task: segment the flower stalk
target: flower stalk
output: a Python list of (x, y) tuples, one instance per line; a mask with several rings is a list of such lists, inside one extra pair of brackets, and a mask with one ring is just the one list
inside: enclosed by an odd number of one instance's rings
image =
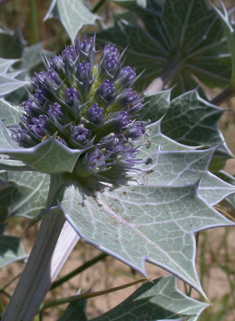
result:
[[(4, 314), (2, 321), (17, 321), (21, 318), (20, 320), (31, 321), (38, 311), (48, 291), (61, 270), (68, 257), (79, 240), (79, 236), (66, 221), (63, 226), (64, 219), (63, 216), (59, 214), (60, 218), (58, 221), (58, 213), (53, 212), (44, 217), (34, 246), (22, 276), (21, 277), (16, 289)], [(53, 251), (53, 246), (58, 238), (58, 241)], [(51, 233), (53, 229), (55, 233)], [(58, 229), (62, 226), (61, 230)]]
[[(8, 306), (3, 316), (2, 321), (16, 321), (21, 320), (28, 321), (32, 321), (40, 306), (48, 290), (46, 288), (51, 286), (51, 262), (53, 253), (60, 234), (65, 222), (63, 215), (58, 211), (51, 211), (44, 216), (34, 245), (22, 275), (19, 281)], [(44, 281), (44, 285), (42, 288), (42, 278)], [(38, 294), (42, 300), (38, 301)]]
[[(40, 228), (34, 245), (24, 270), (15, 290), (8, 306), (3, 316), (2, 321), (16, 321), (21, 320), (28, 321), (32, 321), (50, 288), (77, 242), (80, 238), (68, 223), (59, 209), (55, 208), (43, 215)], [(47, 206), (50, 206), (54, 201), (58, 192), (58, 185), (59, 181), (58, 176), (52, 176), (51, 182), (51, 186), (47, 202)]]
[(235, 95), (235, 87), (232, 85), (231, 85), (224, 90), (218, 95), (211, 100), (210, 103), (215, 105), (219, 106)]

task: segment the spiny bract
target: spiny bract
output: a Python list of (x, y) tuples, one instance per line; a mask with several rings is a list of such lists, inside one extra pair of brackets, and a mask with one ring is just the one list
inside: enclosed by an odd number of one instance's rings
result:
[(122, 57), (115, 45), (107, 44), (99, 62), (95, 62), (96, 51), (94, 37), (89, 40), (85, 36), (82, 41), (79, 37), (73, 45), (66, 47), (61, 54), (45, 60), (47, 71), (42, 71), (36, 75), (33, 81), (35, 88), (35, 93), (31, 95), (29, 99), (22, 104), (23, 112), (19, 126), (12, 126), (12, 137), (21, 146), (25, 148), (34, 146), (46, 140), (51, 136), (56, 135), (58, 141), (70, 148), (84, 151), (79, 158), (73, 172), (79, 180), (83, 180), (89, 176), (95, 177), (100, 181), (105, 181), (118, 184), (126, 177), (126, 173), (142, 160), (136, 158), (139, 151), (139, 146), (145, 132), (146, 123), (135, 120), (136, 115), (143, 106), (143, 100), (132, 88), (136, 80), (136, 72), (129, 66), (123, 67)]

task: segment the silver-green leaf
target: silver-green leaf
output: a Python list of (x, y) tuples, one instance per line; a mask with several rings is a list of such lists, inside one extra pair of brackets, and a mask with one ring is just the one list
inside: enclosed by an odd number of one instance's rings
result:
[(30, 82), (28, 81), (23, 81), (9, 77), (7, 77), (7, 75), (0, 74), (0, 97), (1, 97), (10, 93), (20, 88), (30, 84)]
[(197, 275), (195, 264), (195, 257), (196, 247), (194, 234), (203, 229), (219, 226), (234, 225), (212, 208), (198, 196), (197, 184), (178, 186), (139, 185), (119, 188), (111, 192), (107, 190), (90, 196), (75, 184), (65, 191), (64, 197), (60, 205), (68, 221), (85, 241), (114, 256), (146, 276), (145, 261), (158, 265), (182, 279), (203, 294)]
[(0, 74), (2, 74), (6, 73), (11, 66), (16, 62), (19, 60), (15, 59), (8, 59), (0, 58)]
[[(10, 136), (6, 129), (3, 126), (3, 133), (2, 138), (0, 141), (0, 153), (13, 157), (27, 165), (33, 170), (49, 174), (58, 173), (68, 172), (72, 172), (79, 156), (84, 152), (84, 150), (72, 149), (69, 148), (57, 140), (55, 135), (43, 142), (31, 148), (19, 148), (19, 147)], [(1, 161), (0, 166), (1, 168)]]
[[(111, 189), (107, 188), (102, 191), (92, 194), (74, 182), (66, 189), (60, 205), (67, 219), (82, 238), (102, 250), (114, 256), (137, 270), (146, 276), (145, 261), (158, 265), (179, 277), (201, 292), (202, 290), (197, 275), (195, 264), (196, 248), (194, 234), (200, 230), (213, 227), (235, 225), (211, 207), (235, 191), (234, 186), (225, 183), (208, 172), (208, 168), (215, 149), (203, 150), (196, 150), (170, 140), (160, 132), (160, 121), (147, 126), (147, 130), (151, 138), (151, 143), (146, 137), (146, 145), (143, 141), (139, 157), (145, 160), (146, 165), (140, 165), (137, 172), (132, 174), (132, 179), (128, 186)], [(213, 187), (217, 192), (212, 194)]]
[(165, 85), (171, 82), (171, 86), (174, 86), (173, 91), (174, 98), (180, 93), (194, 89), (199, 85), (195, 80), (194, 75), (203, 83), (212, 87), (221, 87), (229, 85), (231, 74), (231, 58), (226, 38), (224, 36), (223, 26), (213, 9), (210, 8), (205, 0), (165, 0), (162, 5), (158, 0), (147, 0), (146, 6), (144, 7), (133, 1), (127, 1), (117, 0), (116, 3), (136, 13), (142, 20), (145, 25), (145, 30), (139, 25), (132, 25), (119, 19), (113, 27), (105, 29), (97, 34), (97, 40), (103, 47), (107, 41), (115, 43), (120, 50), (126, 49), (127, 58), (126, 63), (137, 68), (137, 72), (144, 72), (143, 76), (138, 80), (137, 85), (139, 89), (144, 89), (156, 78), (161, 77)]
[(44, 209), (46, 205), (46, 201), (49, 189), (50, 179), (49, 175), (43, 174), (43, 173), (27, 171), (28, 172), (14, 171), (2, 171), (0, 174), (0, 178), (9, 184), (12, 188), (10, 200), (10, 207), (9, 216), (21, 216), (25, 217), (32, 218), (36, 216)]
[[(200, 302), (188, 297), (179, 290), (177, 286), (177, 279), (171, 275), (154, 281), (145, 283), (128, 298), (116, 307), (97, 318), (92, 319), (92, 321), (141, 321), (150, 320), (154, 321), (173, 320), (181, 321), (183, 316), (187, 320), (192, 321), (196, 321), (204, 309), (210, 305), (208, 304)], [(73, 321), (78, 321), (75, 318)]]
[(94, 25), (96, 20), (98, 16), (90, 11), (86, 2), (78, 0), (53, 0), (50, 7), (48, 12), (44, 20), (47, 20), (53, 18), (59, 19), (63, 25), (69, 36), (73, 43), (78, 32), (86, 25)]
[(173, 100), (170, 100), (170, 91), (168, 90), (149, 95), (147, 98), (148, 104), (141, 110), (141, 119), (149, 119), (153, 122), (158, 120), (160, 117), (164, 116), (161, 124), (162, 133), (180, 143), (195, 146), (211, 147), (218, 146), (216, 154), (221, 157), (228, 158), (233, 156), (228, 148), (224, 138), (218, 127), (217, 122), (224, 112), (224, 109), (211, 104), (200, 97), (196, 89), (181, 95)]

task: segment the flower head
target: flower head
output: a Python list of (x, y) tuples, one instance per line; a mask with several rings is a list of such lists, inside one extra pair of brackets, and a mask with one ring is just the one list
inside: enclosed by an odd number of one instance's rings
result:
[(74, 46), (67, 46), (60, 55), (55, 56), (46, 61), (46, 70), (35, 75), (33, 82), (35, 89), (35, 93), (31, 95), (27, 101), (23, 103), (23, 114), (19, 125), (12, 127), (12, 138), (21, 146), (25, 148), (36, 146), (50, 137), (55, 136), (60, 143), (71, 149), (80, 149), (81, 153), (74, 168), (73, 174), (82, 181), (89, 177), (96, 178), (100, 181), (107, 181), (118, 185), (125, 175), (141, 161), (136, 158), (145, 130), (146, 123), (141, 122), (136, 120), (137, 113), (143, 106), (143, 100), (132, 87), (136, 79), (136, 72), (130, 66), (122, 67), (122, 55), (114, 45), (107, 44), (99, 62), (95, 65), (95, 41), (93, 37), (89, 40), (85, 37), (82, 41), (79, 37)]

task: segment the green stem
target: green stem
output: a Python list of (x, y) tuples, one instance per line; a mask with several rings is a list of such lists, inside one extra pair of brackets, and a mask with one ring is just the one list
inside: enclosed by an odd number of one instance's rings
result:
[(199, 241), (199, 237), (200, 233), (199, 231), (196, 235), (196, 246), (198, 250)]
[(39, 321), (43, 321), (43, 310), (40, 310), (39, 313)]
[(235, 88), (231, 86), (229, 86), (229, 87), (225, 89), (225, 90), (215, 97), (210, 101), (211, 104), (218, 105), (218, 106), (222, 104), (224, 102), (230, 98), (232, 98), (235, 94)]
[(108, 256), (106, 253), (102, 253), (100, 254), (91, 260), (85, 263), (81, 266), (71, 272), (58, 280), (55, 282), (53, 284), (50, 289), (51, 290), (59, 286), (72, 278), (90, 267), (100, 261), (104, 259)]
[(11, 299), (11, 295), (6, 292), (6, 291), (2, 289), (1, 292), (1, 293), (7, 297), (9, 299)]
[(192, 289), (192, 287), (188, 286), (184, 281), (184, 286), (185, 294), (190, 297), (191, 297)]
[(101, 291), (86, 293), (69, 297), (56, 300), (43, 304), (44, 305), (40, 308), (43, 310), (56, 306), (64, 304), (69, 303), (76, 301), (83, 300), (95, 297), (106, 294), (121, 290), (137, 284), (140, 283), (147, 281), (146, 279), (142, 279), (124, 285)]
[(185, 293), (187, 296), (188, 292), (187, 285), (184, 281), (184, 287)]
[(107, 0), (99, 0), (96, 4), (91, 11), (92, 13), (96, 13), (105, 2)]
[(36, 0), (30, 0), (30, 10), (31, 14), (30, 29), (30, 44), (32, 45), (36, 44), (40, 42), (40, 36), (39, 29), (38, 14), (37, 9)]
[[(207, 232), (206, 230), (203, 234), (204, 238), (203, 242), (203, 246), (201, 246), (200, 257), (200, 279), (202, 287), (203, 288), (204, 288), (204, 284), (206, 272), (206, 256), (207, 240)], [(199, 234), (202, 235), (202, 233)]]

